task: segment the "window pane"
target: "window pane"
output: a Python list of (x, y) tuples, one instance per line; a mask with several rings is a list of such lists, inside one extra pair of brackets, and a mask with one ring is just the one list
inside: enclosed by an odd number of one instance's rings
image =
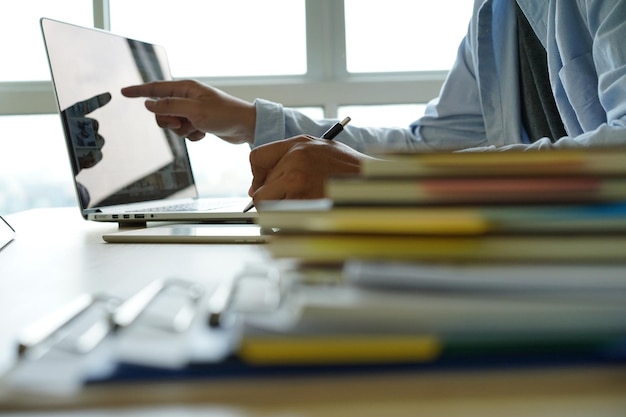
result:
[(72, 175), (58, 115), (38, 115), (36, 116), (4, 116), (0, 117), (0, 178), (0, 213), (4, 214), (37, 207), (64, 206), (78, 206), (72, 182)]
[(299, 111), (300, 112), (313, 119), (323, 119), (324, 117), (324, 109), (321, 107), (294, 107), (294, 109)]
[(424, 104), (403, 104), (401, 105), (366, 105), (358, 106), (354, 105), (348, 106), (341, 106), (338, 110), (338, 116), (341, 120), (347, 116), (351, 117), (352, 122), (355, 126), (370, 127), (407, 127), (414, 121), (423, 115), (426, 105)]
[(189, 151), (191, 165), (199, 195), (203, 197), (222, 197), (226, 196), (239, 197), (245, 197), (251, 184), (252, 178), (249, 160), (250, 147), (246, 144), (236, 145), (230, 144), (212, 135), (207, 135), (203, 140), (194, 142), (187, 141), (187, 147)]
[(164, 45), (168, 50), (172, 72), (175, 77), (275, 75), (281, 74), (302, 74), (306, 72), (306, 36), (304, 0), (231, 0), (227, 1), (205, 0), (178, 0), (174, 3), (170, 0), (110, 0), (112, 31), (136, 39)]
[(473, 4), (473, 0), (345, 0), (347, 68), (348, 72), (383, 72), (445, 70), (450, 69), (455, 58), (458, 47), (467, 30)]
[(50, 74), (45, 54), (39, 22), (40, 17), (46, 17), (86, 26), (93, 26), (93, 15), (92, 2), (83, 0), (22, 0), (10, 2), (10, 6), (3, 3), (3, 10), (0, 14), (0, 54), (3, 58), (0, 67), (0, 81), (18, 81), (50, 79)]
[[(222, 197), (226, 196), (241, 197), (246, 196), (252, 181), (252, 176), (249, 161), (250, 148), (247, 144), (235, 145), (230, 144), (212, 135), (207, 135), (203, 140), (194, 142), (187, 142), (192, 167), (199, 195), (203, 197)], [(319, 107), (296, 108), (311, 118), (323, 118), (323, 109)]]

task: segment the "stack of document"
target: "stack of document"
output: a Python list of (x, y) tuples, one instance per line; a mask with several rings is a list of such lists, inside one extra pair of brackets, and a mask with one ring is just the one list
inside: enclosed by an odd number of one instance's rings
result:
[[(451, 363), (498, 364), (500, 359), (521, 364), (542, 361), (565, 363), (573, 359), (587, 361), (616, 361), (625, 359), (624, 345), (626, 305), (623, 301), (626, 290), (623, 268), (607, 268), (597, 282), (585, 278), (599, 271), (586, 267), (569, 278), (574, 268), (531, 267), (526, 275), (519, 269), (500, 266), (467, 268), (460, 266), (406, 263), (348, 261), (338, 273), (342, 278), (332, 281), (333, 270), (303, 266), (291, 273), (300, 283), (291, 287), (277, 309), (244, 317), (245, 326), (236, 355), (243, 361), (256, 366), (297, 365), (317, 366), (382, 365), (399, 364), (406, 366), (427, 363), (434, 367)], [(552, 274), (552, 279), (540, 280)]]
[(332, 178), (327, 185), (328, 200), (315, 202), (288, 202), (264, 206), (259, 219), (262, 226), (280, 230), (268, 249), (277, 257), (293, 257), (312, 262), (342, 262), (348, 259), (490, 262), (622, 262), (626, 250), (626, 149), (588, 149), (516, 152), (395, 154), (363, 162), (362, 175)]
[(405, 351), (440, 357), (452, 346), (474, 346), (479, 352), (511, 348), (516, 352), (552, 350), (561, 354), (595, 341), (622, 340), (626, 332), (624, 301), (626, 297), (626, 149), (601, 148), (519, 152), (391, 154), (364, 162), (360, 176), (335, 177), (328, 182), (326, 200), (269, 202), (261, 206), (258, 223), (276, 231), (267, 248), (275, 260), (294, 262), (299, 282), (295, 319), (286, 323), (271, 317), (255, 317), (247, 321), (259, 330), (246, 333), (243, 346), (261, 340), (267, 350), (245, 350), (245, 354), (279, 352), (286, 358), (298, 351), (289, 341), (318, 342), (318, 353), (324, 340), (334, 353), (346, 338), (364, 346), (386, 340), (398, 360), (410, 360)]

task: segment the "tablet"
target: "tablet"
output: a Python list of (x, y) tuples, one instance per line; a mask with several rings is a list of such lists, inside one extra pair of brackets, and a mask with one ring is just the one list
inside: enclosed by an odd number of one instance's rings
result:
[(104, 234), (102, 237), (104, 241), (111, 243), (266, 243), (269, 237), (267, 234), (261, 232), (261, 227), (254, 224), (183, 224), (171, 224), (130, 230), (126, 230)]
[(0, 250), (11, 241), (12, 241), (15, 235), (15, 231), (0, 215)]

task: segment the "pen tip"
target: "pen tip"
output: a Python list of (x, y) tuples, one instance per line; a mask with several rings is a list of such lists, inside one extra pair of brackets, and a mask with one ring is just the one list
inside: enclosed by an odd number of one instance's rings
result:
[(243, 209), (243, 213), (247, 213), (249, 211), (253, 208), (254, 208), (254, 202), (252, 201)]

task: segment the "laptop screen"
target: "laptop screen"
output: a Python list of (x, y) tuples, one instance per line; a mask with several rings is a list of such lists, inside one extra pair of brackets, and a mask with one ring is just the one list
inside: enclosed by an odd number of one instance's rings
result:
[(43, 18), (41, 23), (51, 71), (79, 199), (83, 210), (98, 207), (168, 198), (197, 197), (185, 141), (157, 125), (153, 115), (145, 109), (143, 100), (126, 98), (120, 94), (121, 87), (150, 81), (171, 79), (165, 50), (160, 46), (125, 38), (100, 30), (82, 27)]

